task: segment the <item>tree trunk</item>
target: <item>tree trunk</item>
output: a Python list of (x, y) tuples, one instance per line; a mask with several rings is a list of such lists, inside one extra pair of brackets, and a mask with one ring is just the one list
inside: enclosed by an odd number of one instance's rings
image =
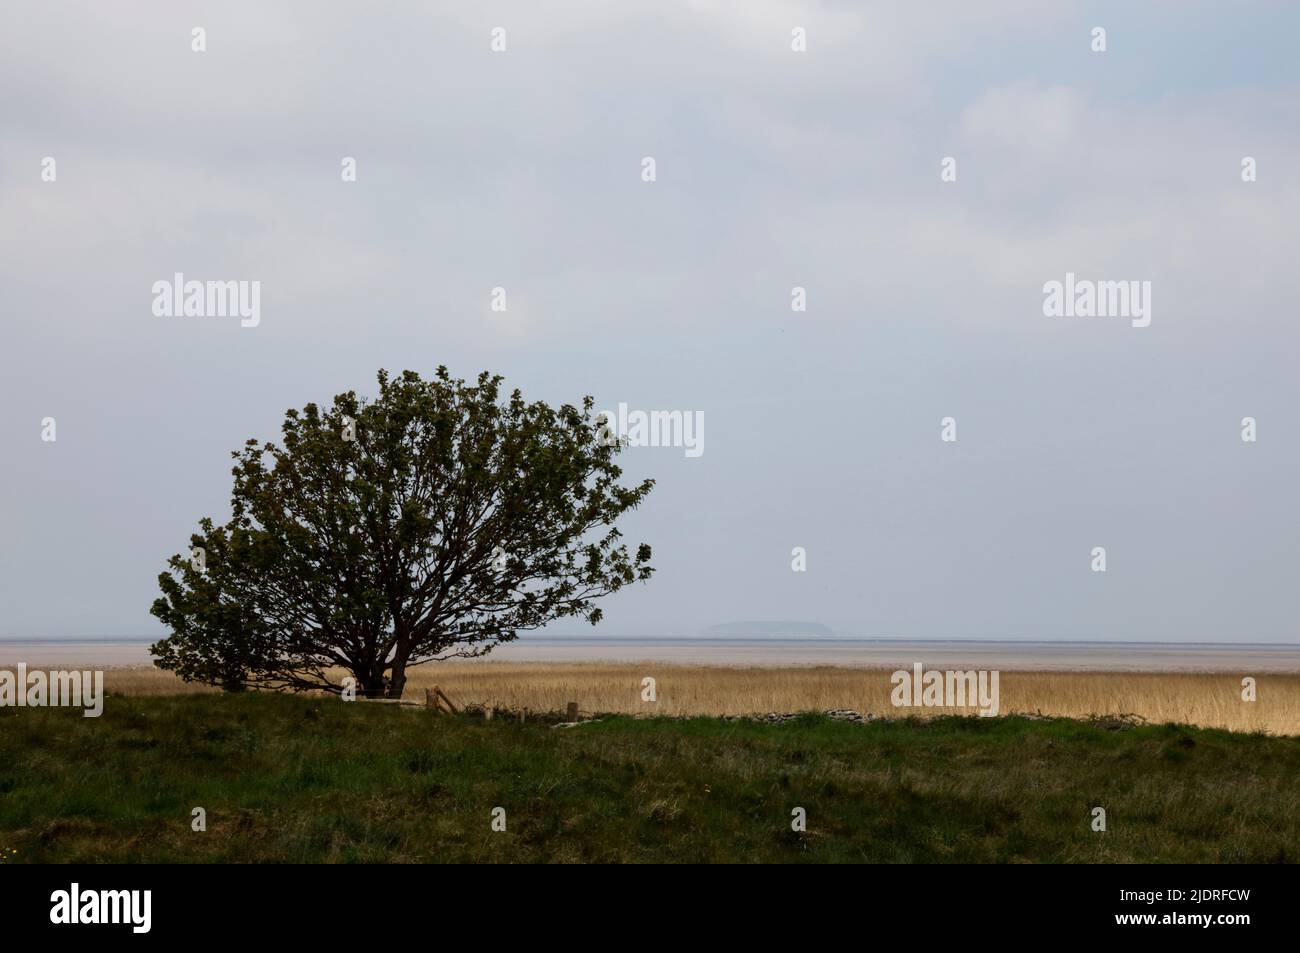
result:
[(384, 665), (380, 662), (372, 665), (369, 671), (365, 673), (364, 677), (359, 679), (360, 687), (365, 698), (381, 698), (385, 697), (387, 686), (387, 680), (384, 676)]
[(391, 676), (388, 684), (387, 697), (394, 699), (401, 699), (406, 681), (405, 669), (408, 657), (407, 651), (399, 647), (393, 661), (391, 669)]

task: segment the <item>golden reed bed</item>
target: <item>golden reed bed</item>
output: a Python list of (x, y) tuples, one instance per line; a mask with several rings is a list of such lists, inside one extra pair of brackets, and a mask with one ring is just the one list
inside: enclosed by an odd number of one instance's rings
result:
[[(503, 708), (558, 711), (574, 700), (584, 712), (684, 715), (747, 714), (849, 708), (881, 715), (971, 713), (954, 709), (899, 709), (890, 704), (890, 671), (842, 667), (729, 667), (651, 663), (541, 663), (478, 661), (425, 665), (410, 672), (405, 697), (423, 700), (424, 688), (436, 683), (458, 704), (491, 703)], [(1154, 722), (1176, 722), (1235, 730), (1300, 735), (1300, 674), (1257, 674), (1257, 701), (1242, 701), (1241, 674), (1053, 672), (1003, 671), (1000, 676), (1001, 713), (1039, 713), (1075, 717), (1133, 714)], [(106, 669), (107, 691), (143, 695), (214, 690), (184, 683), (168, 673), (148, 668)], [(642, 702), (642, 679), (655, 678), (657, 703)]]

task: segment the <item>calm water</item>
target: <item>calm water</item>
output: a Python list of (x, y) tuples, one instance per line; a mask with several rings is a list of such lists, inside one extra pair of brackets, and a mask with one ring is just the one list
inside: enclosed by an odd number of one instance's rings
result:
[[(956, 641), (819, 639), (815, 640), (600, 638), (526, 637), (497, 649), (490, 655), (491, 660), (550, 662), (607, 661), (656, 661), (688, 664), (778, 666), (830, 665), (881, 668), (907, 667), (918, 661), (929, 667), (1019, 670), (1300, 672), (1300, 644), (1266, 644)], [(152, 639), (137, 640), (71, 641), (59, 640), (0, 641), (0, 667), (21, 663), (52, 668), (134, 666), (152, 664), (147, 650)]]

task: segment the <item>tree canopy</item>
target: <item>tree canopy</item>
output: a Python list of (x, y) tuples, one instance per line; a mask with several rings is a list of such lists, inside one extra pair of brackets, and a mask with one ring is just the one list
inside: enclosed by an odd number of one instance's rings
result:
[(579, 407), (525, 401), (517, 389), (503, 399), (500, 377), (483, 372), (472, 385), (439, 367), (431, 380), (407, 370), (395, 378), (380, 370), (378, 397), (367, 402), (351, 391), (336, 396), (328, 410), (313, 403), (285, 414), (280, 445), (250, 439), (234, 457), (231, 517), (224, 525), (204, 517), (187, 553), (171, 556), (151, 611), (171, 632), (151, 648), (160, 669), (233, 690), (254, 686), (284, 690), (344, 690), (339, 668), (368, 696), (401, 697), (408, 667), (440, 659), (477, 656), (558, 618), (579, 617), (594, 625), (603, 615), (595, 600), (652, 574), (648, 544), (629, 552), (614, 521), (646, 498), (654, 481), (624, 486), (615, 458), (623, 446), (602, 436), (588, 396)]

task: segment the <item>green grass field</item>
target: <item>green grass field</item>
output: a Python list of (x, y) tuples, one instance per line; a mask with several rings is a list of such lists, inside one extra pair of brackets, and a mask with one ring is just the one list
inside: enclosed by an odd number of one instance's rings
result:
[[(99, 720), (69, 709), (0, 709), (0, 849), (6, 862), (549, 862), (1263, 862), (1294, 861), (1300, 841), (1300, 739), (1164, 726), (1131, 727), (1056, 720), (954, 718), (849, 724), (811, 715), (784, 725), (616, 717), (566, 729), (304, 697), (206, 695), (148, 698), (110, 697)], [(195, 806), (207, 809), (207, 832), (190, 830)], [(1095, 806), (1107, 809), (1107, 832), (1090, 829)], [(807, 811), (807, 832), (790, 829), (794, 807)], [(494, 807), (505, 808), (506, 832), (490, 829)]]

